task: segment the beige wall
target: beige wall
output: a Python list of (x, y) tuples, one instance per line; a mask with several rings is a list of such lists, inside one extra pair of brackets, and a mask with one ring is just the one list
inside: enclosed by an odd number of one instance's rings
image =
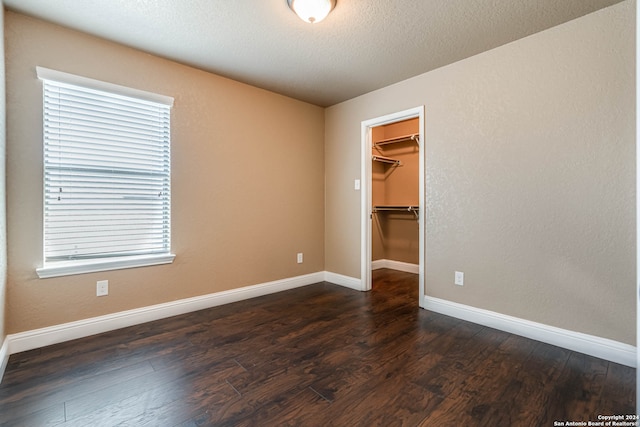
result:
[[(6, 290), (7, 261), (6, 252), (7, 248), (6, 241), (6, 189), (5, 185), (6, 169), (6, 114), (5, 91), (5, 85), (0, 83), (0, 347), (6, 336), (5, 320)], [(5, 82), (4, 38), (0, 38), (0, 82)], [(0, 6), (0, 35), (4, 34), (4, 8)]]
[[(325, 110), (8, 11), (5, 18), (7, 62), (7, 185), (9, 250), (5, 334), (323, 270), (360, 277), (360, 193), (353, 190), (353, 180), (360, 177), (360, 121), (421, 105), (426, 105), (427, 203), (426, 295), (634, 344), (635, 200), (633, 1), (627, 1), (544, 32), (355, 99)], [(42, 187), (41, 86), (34, 73), (38, 65), (173, 96), (173, 248), (178, 257), (172, 265), (39, 280), (34, 271), (41, 264)], [(95, 280), (110, 279), (110, 296), (95, 298)], [(453, 286), (453, 270), (465, 271), (465, 287)], [(295, 252), (305, 252), (305, 264), (295, 264)]]
[[(562, 328), (635, 344), (635, 283), (634, 2), (628, 0), (601, 11), (476, 56), (326, 109), (325, 135), (326, 193), (325, 269), (345, 276), (360, 277), (360, 194), (352, 190), (353, 179), (360, 176), (360, 122), (425, 104), (426, 152), (426, 295), (432, 296)], [(454, 270), (465, 272), (465, 287), (453, 285)]]
[[(159, 303), (321, 271), (324, 267), (324, 167), (323, 152), (324, 112), (321, 108), (226, 79), (144, 53), (8, 11), (5, 20), (7, 61), (8, 251), (7, 333), (13, 333)], [(40, 280), (34, 271), (42, 262), (42, 104), (41, 85), (35, 74), (36, 65), (176, 97), (172, 113), (172, 244), (176, 259), (172, 265), (141, 268)], [(110, 295), (99, 299), (95, 295), (96, 280), (109, 279)], [(304, 252), (304, 264), (296, 264), (296, 252)]]

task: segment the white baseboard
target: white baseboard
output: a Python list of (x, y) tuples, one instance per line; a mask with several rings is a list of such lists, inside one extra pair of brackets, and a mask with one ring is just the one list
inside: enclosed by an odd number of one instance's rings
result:
[(82, 320), (9, 335), (4, 339), (8, 355), (46, 346), (138, 324), (248, 299), (286, 290), (292, 289), (320, 282), (325, 278), (324, 271), (311, 274), (209, 294), (140, 308)]
[(373, 260), (371, 264), (371, 269), (374, 270), (385, 268), (386, 268), (386, 261), (388, 261), (384, 259), (381, 259), (377, 260)]
[(324, 273), (324, 280), (331, 283), (346, 287), (359, 291), (363, 291), (362, 281), (359, 279), (326, 271)]
[(2, 381), (2, 379), (7, 366), (10, 354), (9, 353), (9, 341), (7, 337), (5, 337), (0, 348), (0, 384)]
[(373, 261), (371, 265), (373, 270), (384, 268), (386, 268), (415, 274), (419, 274), (419, 265), (415, 264), (397, 261), (385, 259), (381, 259)]
[(636, 368), (636, 347), (615, 341), (586, 334), (563, 329), (510, 316), (445, 300), (426, 296), (424, 303), (424, 307), (429, 310), (500, 330), (568, 349), (628, 366)]
[[(325, 271), (191, 298), (111, 314), (9, 335), (5, 338), (0, 349), (0, 381), (8, 363), (9, 355), (16, 353), (134, 325), (278, 292), (326, 281), (362, 292), (362, 284), (360, 279)], [(636, 367), (636, 347), (615, 341), (558, 328), (432, 297), (425, 297), (424, 307), (429, 310), (487, 326), (615, 362), (632, 367)]]

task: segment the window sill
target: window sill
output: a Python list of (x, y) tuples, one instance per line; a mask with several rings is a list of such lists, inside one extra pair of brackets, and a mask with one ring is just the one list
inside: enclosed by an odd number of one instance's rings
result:
[(164, 254), (162, 255), (153, 255), (117, 258), (101, 260), (77, 261), (64, 261), (52, 263), (40, 268), (35, 269), (39, 279), (72, 275), (113, 270), (167, 264), (172, 263), (176, 254)]

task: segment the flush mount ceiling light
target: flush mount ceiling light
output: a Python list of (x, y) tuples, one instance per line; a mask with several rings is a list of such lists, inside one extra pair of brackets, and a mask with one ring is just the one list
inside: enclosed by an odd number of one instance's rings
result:
[(289, 7), (304, 21), (310, 23), (317, 23), (326, 18), (326, 17), (335, 6), (337, 0), (287, 0)]

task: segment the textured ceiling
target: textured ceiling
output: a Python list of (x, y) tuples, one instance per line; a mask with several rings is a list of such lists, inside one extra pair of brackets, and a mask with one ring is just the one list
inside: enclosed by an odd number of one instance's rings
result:
[(34, 16), (237, 80), (322, 106), (328, 106), (460, 60), (562, 23), (616, 3), (621, 0), (338, 0), (336, 8), (323, 22), (313, 25), (303, 22), (289, 9), (285, 0), (3, 0), (8, 9)]

